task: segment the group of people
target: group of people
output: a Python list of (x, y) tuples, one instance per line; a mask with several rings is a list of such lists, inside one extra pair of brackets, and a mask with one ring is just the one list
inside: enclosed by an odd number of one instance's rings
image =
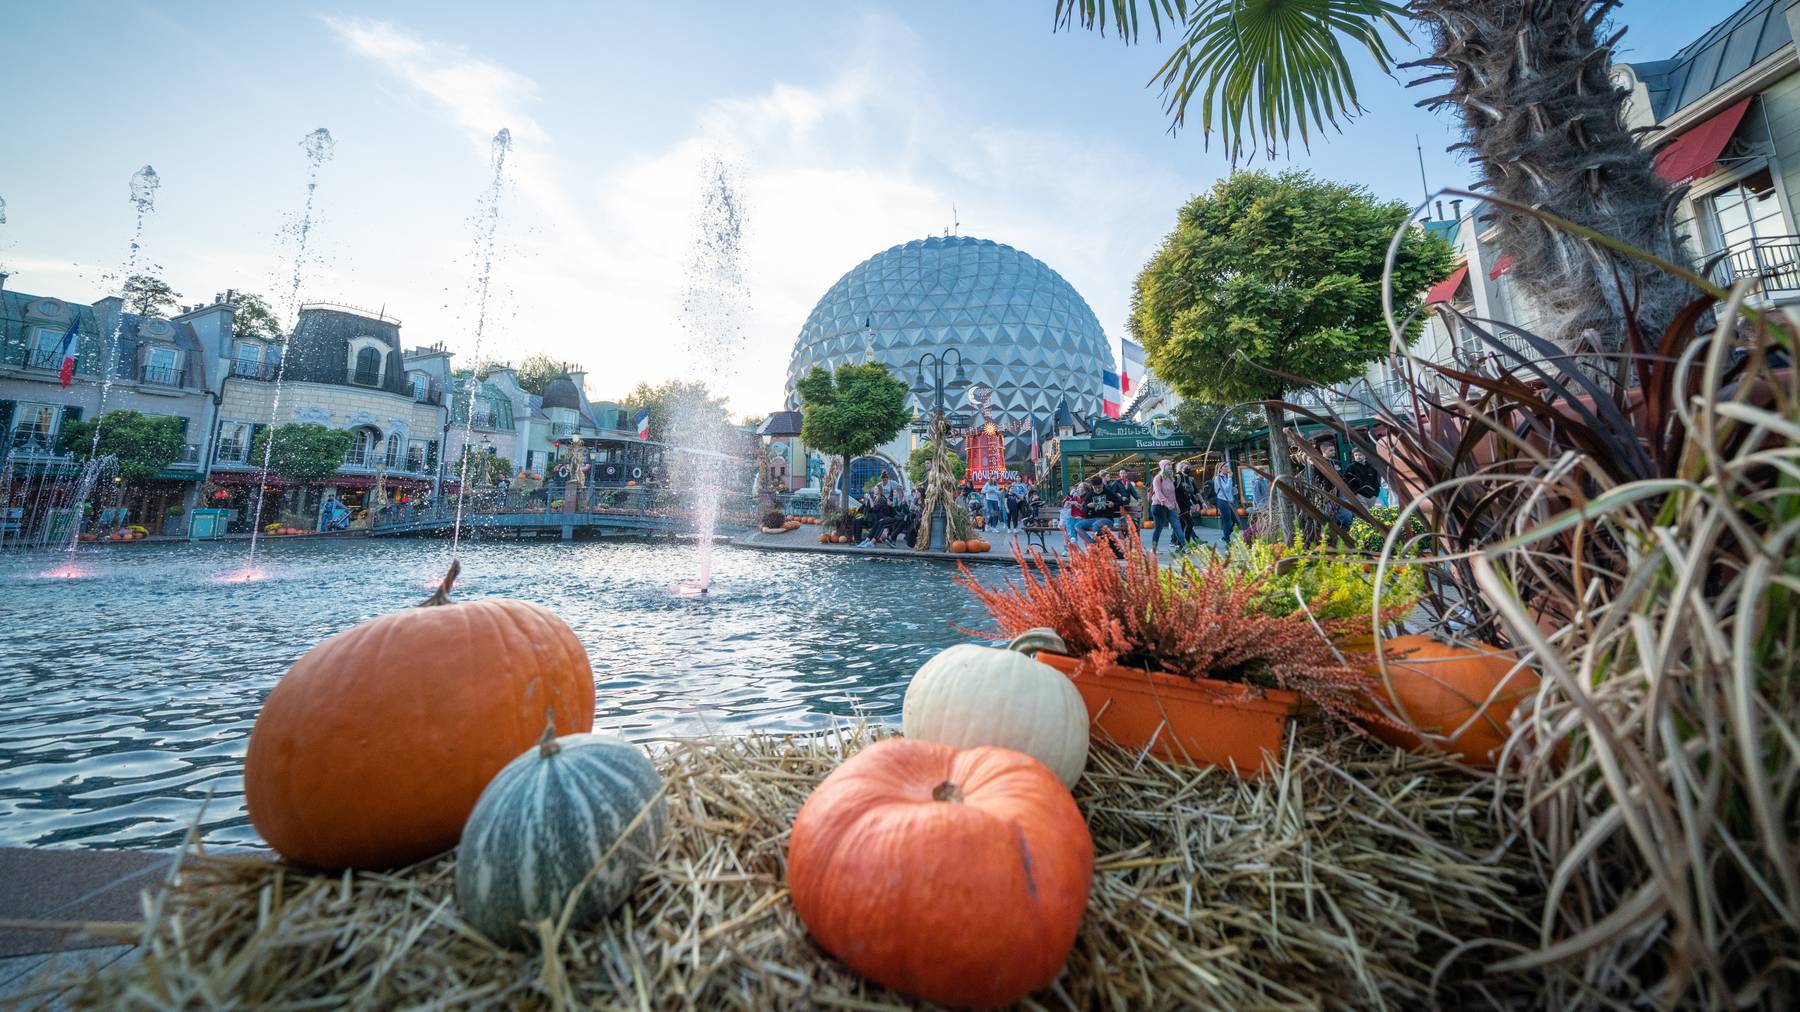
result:
[(852, 511), (847, 518), (851, 538), (861, 547), (893, 547), (915, 545), (923, 509), (922, 486), (916, 485), (910, 493), (902, 494), (897, 482), (888, 481), (865, 494), (858, 510)]
[[(1239, 496), (1228, 464), (1220, 463), (1210, 479), (1188, 464), (1162, 459), (1148, 486), (1149, 518), (1153, 524), (1151, 548), (1156, 551), (1166, 530), (1178, 551), (1197, 537), (1198, 521), (1203, 508), (1216, 507), (1222, 530), (1222, 543), (1228, 543), (1240, 526), (1235, 507)], [(1097, 530), (1131, 530), (1129, 519), (1141, 512), (1140, 493), (1129, 473), (1101, 471), (1072, 487), (1063, 504), (1062, 522), (1065, 535), (1071, 543), (1090, 545)], [(1259, 507), (1267, 498), (1267, 483), (1258, 476), (1245, 491)]]
[(990, 476), (978, 483), (965, 479), (959, 489), (958, 496), (966, 503), (971, 516), (981, 516), (986, 530), (1018, 529), (1025, 520), (1038, 516), (1043, 502), (1034, 489), (1019, 476), (1013, 475), (1008, 482)]

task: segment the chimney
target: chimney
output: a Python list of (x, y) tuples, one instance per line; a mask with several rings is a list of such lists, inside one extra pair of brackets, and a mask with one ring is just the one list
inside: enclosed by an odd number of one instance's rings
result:
[(1444, 220), (1444, 210), (1443, 201), (1440, 199), (1435, 202), (1436, 216), (1438, 220)]
[(1462, 216), (1460, 207), (1462, 202), (1462, 199), (1452, 199), (1451, 204), (1457, 220), (1460, 221)]

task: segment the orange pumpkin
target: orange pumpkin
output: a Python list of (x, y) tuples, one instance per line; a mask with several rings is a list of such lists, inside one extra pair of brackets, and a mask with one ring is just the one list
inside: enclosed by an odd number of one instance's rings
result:
[(268, 844), (290, 862), (325, 869), (380, 869), (413, 863), (454, 847), (476, 799), (498, 771), (542, 736), (549, 713), (559, 735), (592, 730), (595, 690), (588, 657), (577, 635), (555, 615), (534, 603), (494, 598), (452, 604), (448, 595), (460, 565), (454, 561), (437, 592), (420, 606), (380, 617), (328, 638), (304, 654), (273, 688), (255, 722), (245, 756), (245, 799), (252, 824)]
[(952, 553), (963, 553), (968, 551), (968, 542), (961, 540), (952, 540), (948, 546), (948, 551)]
[(983, 539), (978, 539), (969, 543), (969, 551), (976, 553), (985, 553), (991, 550), (991, 544)]
[(1453, 753), (1472, 766), (1493, 769), (1509, 733), (1508, 721), (1518, 704), (1538, 691), (1539, 676), (1529, 668), (1517, 665), (1517, 658), (1506, 650), (1488, 645), (1456, 646), (1420, 634), (1385, 639), (1387, 682), (1383, 682), (1379, 665), (1370, 663), (1372, 699), (1380, 699), (1380, 709), (1428, 735), (1372, 724), (1368, 729), (1382, 740), (1402, 750), (1437, 749)]
[(1046, 765), (1022, 753), (992, 746), (961, 750), (936, 742), (894, 737), (869, 746), (834, 770), (809, 797), (794, 820), (788, 854), (788, 885), (797, 912), (819, 945), (871, 980), (910, 995), (955, 1006), (992, 1007), (1010, 1003), (1055, 981), (1073, 945), (1086, 904), (1093, 867), (1093, 845), (1086, 825), (1067, 789)]

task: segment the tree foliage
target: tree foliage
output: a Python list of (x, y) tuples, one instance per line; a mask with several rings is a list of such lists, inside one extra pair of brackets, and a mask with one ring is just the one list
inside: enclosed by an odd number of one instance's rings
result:
[(833, 372), (816, 366), (795, 385), (801, 400), (803, 442), (819, 451), (841, 457), (845, 476), (854, 457), (869, 453), (898, 434), (911, 418), (905, 403), (909, 388), (881, 363), (845, 364)]
[[(911, 452), (906, 465), (906, 469), (909, 480), (915, 484), (924, 482), (928, 473), (933, 453), (933, 443), (927, 441), (922, 443)], [(946, 460), (956, 480), (960, 481), (967, 472), (967, 462), (953, 450), (946, 450)]]
[[(252, 462), (260, 463), (269, 452), (269, 468), (275, 474), (302, 485), (318, 482), (334, 475), (342, 465), (344, 456), (354, 443), (354, 436), (348, 431), (311, 423), (290, 423), (260, 431), (252, 450)], [(273, 441), (272, 453), (268, 448)]]
[(95, 426), (99, 427), (100, 435), (96, 453), (102, 457), (110, 455), (117, 457), (119, 474), (129, 482), (149, 481), (181, 457), (186, 445), (186, 438), (181, 418), (165, 416), (148, 416), (132, 410), (114, 410), (99, 418), (65, 422), (59, 435), (64, 450), (73, 454), (76, 460), (87, 460), (94, 445)]
[[(1393, 234), (1407, 222), (1410, 210), (1401, 202), (1376, 200), (1365, 188), (1321, 180), (1303, 172), (1237, 172), (1181, 208), (1175, 227), (1137, 279), (1128, 329), (1145, 348), (1150, 367), (1184, 398), (1224, 404), (1278, 397), (1296, 384), (1269, 371), (1297, 374), (1316, 384), (1334, 384), (1356, 378), (1389, 350), (1381, 304), (1384, 260)], [(1422, 230), (1409, 228), (1398, 250), (1392, 277), (1396, 305), (1408, 306), (1425, 288), (1450, 273), (1454, 257), (1448, 242)]]
[(483, 468), (486, 467), (486, 483), (490, 484), (505, 479), (509, 479), (516, 473), (510, 460), (499, 454), (492, 446), (465, 446), (453, 472), (459, 479), (466, 474), (468, 483), (472, 486), (483, 482)]
[(545, 392), (549, 383), (557, 377), (580, 369), (578, 364), (555, 359), (543, 354), (533, 354), (525, 358), (513, 371), (519, 385), (528, 392), (542, 396)]
[(724, 397), (713, 394), (704, 382), (676, 379), (655, 385), (642, 382), (620, 402), (627, 415), (625, 423), (628, 427), (634, 426), (637, 413), (646, 406), (650, 409), (649, 431), (651, 440), (668, 442), (677, 420), (686, 416), (696, 428), (709, 431), (725, 426), (728, 420)]
[(215, 303), (228, 302), (235, 308), (233, 330), (234, 337), (278, 341), (282, 340), (282, 330), (278, 317), (263, 297), (255, 293), (231, 291), (214, 297)]
[(1173, 411), (1173, 419), (1177, 427), (1193, 441), (1202, 446), (1226, 447), (1242, 442), (1263, 425), (1263, 416), (1259, 409), (1244, 404), (1232, 408), (1196, 400), (1182, 400)]
[(164, 317), (179, 307), (180, 293), (176, 292), (165, 282), (154, 274), (138, 273), (129, 276), (123, 285), (122, 298), (125, 312), (149, 317)]

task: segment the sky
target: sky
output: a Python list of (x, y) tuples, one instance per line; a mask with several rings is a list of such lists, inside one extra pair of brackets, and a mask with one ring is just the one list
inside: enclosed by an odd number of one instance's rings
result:
[[(10, 97), (0, 141), (0, 264), (10, 289), (86, 303), (115, 290), (134, 228), (128, 178), (147, 163), (161, 178), (140, 254), (190, 303), (229, 289), (264, 293), (285, 314), (298, 273), (299, 299), (367, 306), (400, 318), (406, 346), (445, 343), (463, 363), (544, 353), (585, 366), (593, 396), (621, 398), (639, 382), (696, 374), (719, 376), (737, 415), (778, 410), (792, 342), (814, 304), (843, 273), (883, 248), (950, 229), (1016, 246), (1058, 270), (1086, 299), (1118, 349), (1133, 281), (1186, 200), (1231, 170), (1227, 159), (1194, 128), (1171, 134), (1151, 79), (1166, 47), (1052, 30), (1053, 0), (959, 3), (519, 3), (393, 2), (367, 5), (66, 2), (10, 5), (0, 91)], [(1413, 204), (1430, 188), (1467, 186), (1469, 167), (1445, 150), (1459, 135), (1453, 116), (1413, 108), (1424, 95), (1363, 61), (1356, 66), (1365, 113), (1341, 131), (1258, 167), (1300, 167)], [(694, 358), (717, 343), (683, 329), (682, 302), (699, 241), (705, 165), (727, 165), (742, 201), (748, 302), (727, 365)], [(1717, 0), (1625, 0), (1623, 59), (1665, 58), (1733, 9)], [(486, 314), (475, 294), (482, 260), (477, 213), (494, 178), (490, 142), (503, 126), (515, 142), (503, 175)], [(306, 259), (296, 262), (295, 227), (308, 194), (303, 136), (324, 126), (336, 142), (318, 173)]]

